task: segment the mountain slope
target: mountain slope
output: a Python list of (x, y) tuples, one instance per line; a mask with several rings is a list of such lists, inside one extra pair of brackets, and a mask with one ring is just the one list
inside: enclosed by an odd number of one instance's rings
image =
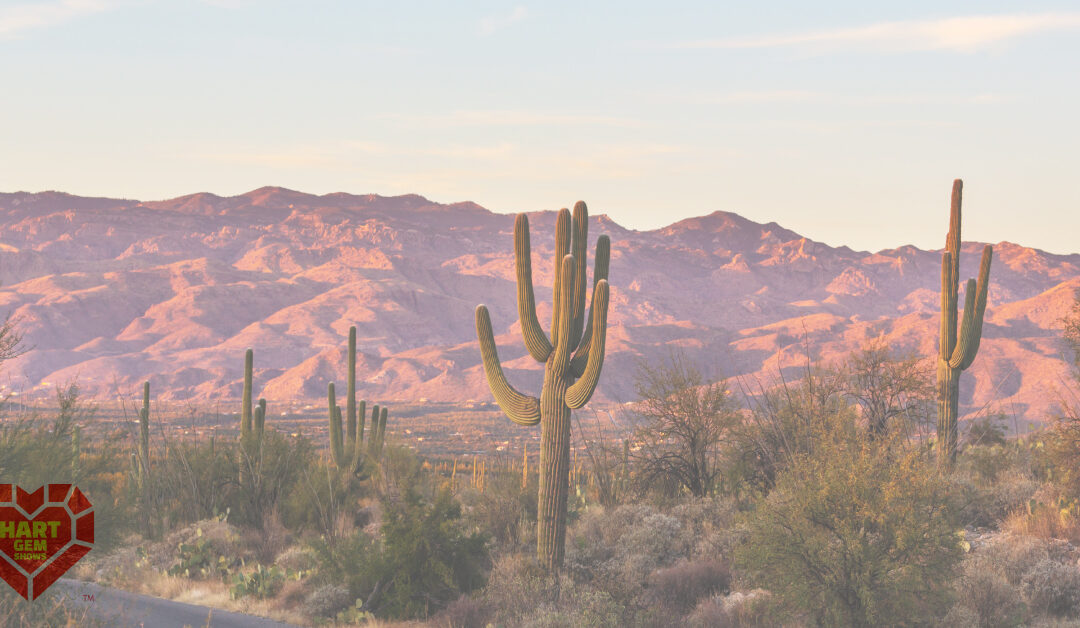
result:
[[(127, 394), (148, 378), (163, 398), (203, 400), (239, 396), (243, 349), (255, 347), (257, 388), (269, 399), (323, 396), (327, 381), (344, 379), (344, 339), (350, 324), (358, 326), (360, 392), (369, 399), (488, 400), (472, 319), (477, 303), (488, 304), (507, 375), (521, 390), (537, 391), (541, 368), (527, 356), (517, 330), (512, 242), (513, 216), (492, 213), (470, 202), (443, 206), (418, 196), (310, 195), (280, 188), (263, 188), (235, 197), (198, 194), (157, 202), (76, 197), (55, 192), (0, 194), (0, 312), (14, 311), (34, 351), (5, 365), (0, 379), (8, 388), (40, 393), (74, 376), (91, 395)], [(779, 369), (799, 369), (804, 359), (803, 337), (825, 359), (839, 356), (882, 333), (895, 346), (932, 356), (936, 346), (940, 253), (908, 246), (872, 253), (829, 247), (771, 223), (762, 226), (732, 213), (717, 212), (644, 233), (623, 228), (603, 214), (590, 218), (590, 264), (596, 235), (612, 236), (610, 330), (597, 403), (633, 400), (633, 373), (637, 359), (662, 359), (670, 345), (681, 347), (710, 373), (770, 379)], [(1055, 255), (1005, 242), (996, 244), (984, 338), (978, 358), (962, 380), (961, 412), (1002, 411), (1038, 421), (1053, 407), (1053, 388), (1069, 378), (1057, 327), (1080, 283), (1080, 255)], [(550, 320), (554, 211), (530, 216), (541, 324)], [(980, 243), (963, 246), (961, 276), (976, 275)], [(940, 225), (926, 225), (945, 234), (946, 211)]]

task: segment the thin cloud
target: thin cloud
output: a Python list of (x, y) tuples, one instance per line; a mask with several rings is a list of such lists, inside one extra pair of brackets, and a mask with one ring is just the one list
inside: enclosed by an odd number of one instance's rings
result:
[(739, 91), (726, 93), (690, 95), (679, 98), (670, 98), (668, 101), (693, 104), (724, 105), (792, 104), (796, 105), (815, 103), (846, 106), (900, 105), (953, 105), (994, 104), (1009, 101), (1012, 97), (1000, 93), (988, 92), (971, 95), (902, 93), (869, 94), (831, 93), (801, 90), (767, 90), (765, 91)]
[(411, 125), (422, 125), (439, 127), (452, 126), (551, 126), (592, 125), (626, 127), (634, 127), (642, 125), (639, 120), (609, 116), (569, 114), (559, 114), (525, 111), (499, 110), (466, 110), (443, 114), (426, 115), (422, 114), (386, 114), (379, 117), (383, 119), (405, 122)]
[(1080, 30), (1080, 13), (1041, 13), (955, 17), (929, 20), (886, 22), (857, 27), (781, 35), (772, 35), (683, 42), (672, 46), (678, 48), (719, 49), (742, 49), (788, 47), (836, 49), (841, 48), (868, 49), (895, 52), (943, 50), (957, 52), (975, 52), (1006, 41), (1043, 33)]
[(479, 26), (479, 30), (482, 35), (490, 35), (497, 31), (523, 20), (528, 16), (528, 10), (523, 6), (517, 6), (509, 15), (491, 16), (486, 17), (481, 20)]
[(766, 91), (742, 91), (723, 94), (703, 99), (708, 104), (761, 104), (784, 103), (802, 103), (825, 100), (828, 98), (823, 94), (816, 92), (800, 90), (770, 90)]
[(104, 0), (63, 0), (41, 4), (22, 4), (0, 8), (0, 38), (8, 38), (29, 30), (44, 28), (82, 16), (106, 11), (115, 8), (117, 3)]

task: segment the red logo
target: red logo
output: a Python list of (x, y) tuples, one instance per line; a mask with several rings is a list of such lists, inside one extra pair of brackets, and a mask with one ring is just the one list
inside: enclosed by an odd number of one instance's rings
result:
[(34, 600), (91, 550), (94, 540), (94, 511), (89, 501), (79, 489), (70, 484), (48, 484), (30, 493), (13, 484), (0, 484), (0, 577), (26, 599)]

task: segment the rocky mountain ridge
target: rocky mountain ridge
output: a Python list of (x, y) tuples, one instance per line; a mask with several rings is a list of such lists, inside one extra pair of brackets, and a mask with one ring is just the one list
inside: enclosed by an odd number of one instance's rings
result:
[[(202, 193), (156, 202), (78, 197), (56, 192), (0, 194), (0, 311), (18, 315), (31, 352), (2, 366), (0, 383), (26, 396), (76, 377), (84, 391), (101, 398), (129, 394), (146, 378), (162, 398), (194, 401), (239, 397), (244, 348), (255, 347), (257, 394), (272, 399), (320, 399), (328, 381), (343, 381), (345, 338), (349, 325), (357, 325), (359, 390), (369, 399), (490, 400), (476, 344), (473, 311), (478, 303), (488, 304), (507, 376), (520, 390), (539, 391), (540, 367), (524, 351), (516, 319), (511, 215), (495, 214), (471, 202), (440, 205), (416, 195), (389, 197), (338, 193), (319, 196), (268, 186), (233, 198)], [(816, 243), (774, 223), (759, 224), (732, 213), (719, 211), (650, 231), (627, 230), (591, 207), (589, 265), (596, 236), (605, 232), (612, 238), (611, 301), (606, 361), (595, 404), (632, 401), (635, 361), (662, 359), (676, 345), (711, 374), (768, 380), (804, 365), (804, 338), (817, 357), (832, 359), (881, 334), (896, 348), (933, 356), (937, 341), (941, 252), (906, 246), (870, 253)], [(1001, 412), (1036, 421), (1053, 411), (1055, 390), (1071, 380), (1058, 324), (1080, 285), (1080, 255), (1056, 255), (1006, 242), (996, 243), (982, 347), (961, 388), (961, 414)], [(540, 321), (550, 321), (554, 211), (530, 215)], [(981, 243), (964, 243), (960, 276), (975, 276)], [(948, 209), (943, 205), (941, 224), (926, 226), (945, 235)]]

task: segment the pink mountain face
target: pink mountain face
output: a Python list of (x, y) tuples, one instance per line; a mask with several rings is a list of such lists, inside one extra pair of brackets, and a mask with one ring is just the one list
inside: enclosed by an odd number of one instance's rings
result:
[[(270, 399), (323, 399), (328, 381), (344, 381), (347, 327), (358, 326), (358, 392), (370, 398), (445, 401), (490, 400), (475, 335), (474, 308), (487, 303), (507, 376), (520, 390), (538, 392), (542, 368), (527, 356), (517, 322), (512, 240), (513, 216), (492, 213), (470, 202), (442, 206), (418, 196), (309, 195), (279, 188), (264, 188), (231, 198), (199, 194), (158, 202), (84, 198), (55, 193), (0, 195), (0, 312), (18, 314), (30, 352), (3, 365), (0, 382), (10, 390), (45, 391), (76, 376), (84, 393), (103, 397), (153, 380), (156, 398), (198, 400), (239, 397), (245, 348), (256, 348), (256, 395)], [(662, 358), (677, 345), (709, 375), (772, 380), (778, 368), (798, 370), (804, 365), (804, 336), (817, 358), (836, 359), (880, 334), (894, 347), (933, 357), (937, 344), (941, 253), (907, 246), (873, 253), (828, 247), (773, 224), (761, 225), (730, 213), (718, 212), (645, 233), (624, 229), (602, 214), (591, 218), (589, 251), (602, 232), (612, 238), (607, 357), (594, 404), (631, 401), (636, 360)], [(961, 416), (989, 410), (1042, 421), (1055, 403), (1054, 389), (1071, 379), (1059, 324), (1080, 284), (1080, 255), (1058, 256), (1008, 243), (997, 243), (981, 351), (961, 384)], [(539, 320), (549, 322), (555, 211), (530, 216)], [(981, 244), (964, 244), (960, 277), (976, 276)]]

